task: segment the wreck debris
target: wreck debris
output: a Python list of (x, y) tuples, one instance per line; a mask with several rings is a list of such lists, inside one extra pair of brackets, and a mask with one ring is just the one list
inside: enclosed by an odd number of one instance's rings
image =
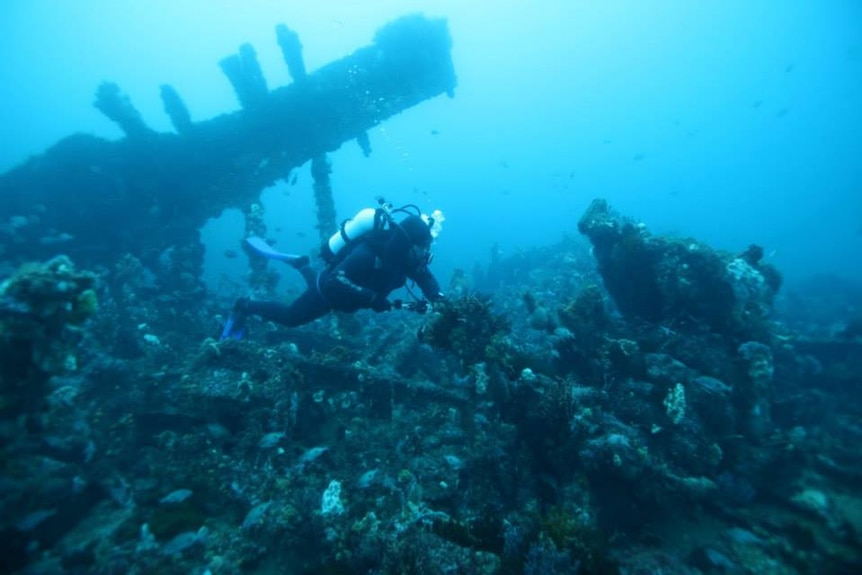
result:
[(306, 71), (302, 55), (302, 47), (297, 33), (291, 30), (283, 24), (279, 24), (276, 28), (276, 33), (279, 46), (289, 73), (294, 81), (298, 81), (305, 77)]
[(612, 211), (605, 200), (593, 201), (578, 223), (579, 230), (589, 238), (606, 288), (621, 311), (631, 317), (678, 326), (704, 324), (711, 330), (739, 342), (764, 338), (768, 329), (766, 322), (772, 310), (772, 304), (781, 284), (780, 274), (772, 267), (751, 256), (760, 249), (754, 246), (740, 256), (714, 250), (697, 240), (660, 237), (651, 235), (644, 225), (621, 217)]
[(314, 198), (317, 208), (317, 227), (320, 241), (325, 242), (336, 230), (336, 214), (330, 176), (332, 170), (330, 160), (323, 154), (312, 159), (311, 168), (313, 179)]

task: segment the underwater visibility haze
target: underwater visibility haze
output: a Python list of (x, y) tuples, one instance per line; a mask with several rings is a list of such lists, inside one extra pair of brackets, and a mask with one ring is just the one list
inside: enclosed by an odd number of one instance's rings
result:
[(0, 7), (0, 124), (5, 132), (0, 156), (0, 572), (31, 574), (449, 573), (554, 574), (862, 573), (862, 60), (862, 5), (857, 2), (514, 1), (403, 0), (66, 2), (10, 0)]

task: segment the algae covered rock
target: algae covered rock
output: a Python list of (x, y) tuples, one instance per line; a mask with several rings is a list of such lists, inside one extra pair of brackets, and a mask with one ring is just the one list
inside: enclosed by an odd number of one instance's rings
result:
[(429, 322), (424, 334), (425, 340), (433, 347), (453, 352), (466, 366), (484, 362), (500, 360), (506, 346), (505, 339), (511, 329), (508, 322), (503, 316), (492, 312), (490, 298), (482, 295), (469, 295), (435, 305), (435, 312)]
[(612, 211), (605, 200), (598, 199), (593, 201), (578, 223), (579, 231), (589, 238), (605, 286), (624, 315), (664, 324), (695, 329), (700, 325), (734, 340), (761, 339), (768, 333), (767, 320), (781, 282), (778, 272), (770, 266), (761, 262), (762, 249), (752, 245), (744, 253), (737, 255), (715, 250), (698, 240), (653, 236), (644, 224), (621, 217)]
[(0, 285), (0, 390), (0, 411), (5, 412), (29, 402), (24, 398), (39, 399), (41, 384), (52, 375), (75, 371), (77, 367), (76, 345), (81, 336), (81, 327), (97, 311), (97, 299), (95, 290), (96, 276), (91, 273), (76, 270), (72, 262), (65, 256), (59, 256), (43, 263), (30, 263), (23, 265)]

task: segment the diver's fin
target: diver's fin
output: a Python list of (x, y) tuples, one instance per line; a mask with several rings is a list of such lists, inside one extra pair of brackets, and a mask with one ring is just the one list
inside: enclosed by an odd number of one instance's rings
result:
[(270, 259), (281, 261), (294, 267), (299, 268), (308, 264), (308, 257), (284, 253), (274, 250), (263, 238), (252, 236), (245, 240), (247, 246), (256, 253)]
[(229, 339), (241, 340), (246, 331), (245, 314), (238, 312), (232, 312), (225, 323), (220, 339), (222, 341)]

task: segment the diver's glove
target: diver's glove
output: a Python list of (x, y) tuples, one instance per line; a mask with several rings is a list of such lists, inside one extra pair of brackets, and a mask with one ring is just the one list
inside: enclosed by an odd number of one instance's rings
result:
[(421, 300), (413, 302), (404, 302), (400, 299), (397, 299), (392, 302), (392, 308), (399, 310), (403, 309), (406, 310), (413, 311), (421, 315), (426, 313), (429, 308), (429, 304), (426, 300)]
[(410, 307), (411, 310), (421, 315), (427, 313), (429, 306), (429, 302), (425, 300), (420, 300), (413, 303)]

